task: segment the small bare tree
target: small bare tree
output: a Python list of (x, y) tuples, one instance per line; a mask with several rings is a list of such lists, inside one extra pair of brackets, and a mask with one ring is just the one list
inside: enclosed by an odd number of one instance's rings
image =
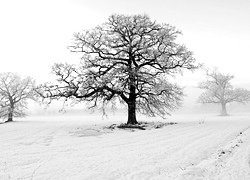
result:
[(235, 77), (229, 74), (223, 74), (218, 71), (219, 70), (215, 68), (212, 70), (206, 70), (206, 74), (207, 80), (202, 82), (199, 84), (199, 88), (206, 90), (200, 96), (198, 101), (201, 103), (205, 104), (210, 103), (221, 104), (222, 109), (221, 110), (221, 115), (224, 116), (228, 115), (226, 108), (226, 105), (231, 102), (246, 103), (250, 101), (250, 93), (247, 89), (239, 88), (233, 88), (233, 87), (230, 82), (230, 81)]
[(93, 29), (74, 34), (73, 44), (69, 47), (72, 52), (77, 52), (82, 54), (82, 59), (81, 64), (77, 66), (66, 64), (55, 64), (53, 68), (53, 72), (57, 77), (58, 84), (45, 85), (40, 89), (43, 89), (42, 96), (51, 100), (64, 98), (76, 101), (87, 101), (91, 103), (91, 107), (95, 107), (98, 103), (105, 104), (109, 102), (114, 102), (116, 98), (128, 106), (128, 119), (127, 124), (137, 124), (136, 115), (136, 111), (152, 116), (158, 115), (163, 116), (169, 113), (169, 111), (178, 107), (183, 95), (182, 89), (176, 85), (167, 81), (167, 76), (173, 76), (176, 74), (181, 73), (183, 69), (187, 69), (192, 70), (197, 68), (197, 66), (191, 52), (184, 46), (176, 43), (176, 39), (181, 33), (172, 26), (165, 24), (159, 24), (152, 20), (146, 15), (136, 15), (132, 16), (118, 15), (111, 15), (107, 22)]
[(9, 72), (7, 73), (0, 74), (0, 118), (3, 118), (8, 120), (5, 122), (9, 122), (13, 121), (13, 117), (22, 117), (25, 115), (24, 111), (27, 107), (27, 99), (31, 99), (35, 100), (35, 96), (36, 96), (33, 90), (34, 88), (35, 83), (33, 79), (29, 77), (22, 79), (19, 75), (12, 73)]

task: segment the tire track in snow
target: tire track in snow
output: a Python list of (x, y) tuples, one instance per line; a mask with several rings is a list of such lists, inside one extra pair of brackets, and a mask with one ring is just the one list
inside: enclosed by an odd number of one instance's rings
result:
[(235, 180), (237, 179), (246, 180), (250, 179), (250, 153), (249, 155), (250, 149), (250, 127), (248, 127), (239, 132), (239, 133), (231, 142), (219, 150), (208, 159), (202, 161), (198, 164), (194, 166), (189, 166), (179, 177), (179, 179), (184, 179), (186, 180), (191, 179), (195, 179), (224, 180)]

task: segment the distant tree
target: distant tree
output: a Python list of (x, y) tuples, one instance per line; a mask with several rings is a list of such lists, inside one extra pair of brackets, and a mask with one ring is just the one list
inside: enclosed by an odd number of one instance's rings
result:
[(167, 80), (167, 76), (173, 76), (176, 74), (181, 73), (183, 69), (194, 70), (197, 66), (191, 52), (183, 45), (175, 43), (177, 36), (182, 34), (172, 26), (165, 24), (159, 24), (152, 20), (146, 15), (135, 15), (131, 16), (119, 15), (111, 15), (107, 22), (93, 29), (74, 34), (73, 44), (68, 48), (73, 52), (77, 52), (82, 53), (82, 57), (81, 64), (76, 66), (67, 64), (55, 64), (52, 71), (57, 77), (57, 84), (47, 84), (42, 86), (40, 93), (44, 98), (50, 100), (63, 98), (68, 99), (72, 99), (76, 102), (83, 101), (89, 102), (91, 107), (97, 106), (101, 101), (103, 105), (114, 102), (118, 99), (128, 107), (128, 117), (127, 124), (137, 124), (136, 115), (136, 111), (151, 116), (159, 115), (162, 116), (169, 114), (169, 110), (172, 110), (178, 107), (183, 95), (182, 89), (175, 84), (171, 83)]
[(13, 117), (23, 117), (25, 114), (24, 110), (27, 108), (27, 100), (30, 99), (35, 99), (35, 94), (33, 90), (35, 83), (33, 79), (29, 77), (27, 77), (23, 79), (18, 75), (13, 73), (7, 72), (9, 73), (4, 73), (0, 74), (0, 118), (3, 118), (8, 120), (5, 122), (9, 122), (13, 121)]
[(199, 84), (199, 88), (203, 89), (206, 91), (201, 94), (199, 98), (199, 102), (205, 104), (210, 103), (221, 104), (222, 109), (221, 110), (221, 115), (224, 116), (228, 115), (226, 108), (226, 105), (231, 102), (246, 103), (250, 101), (250, 93), (247, 89), (239, 88), (233, 88), (233, 87), (230, 82), (230, 81), (235, 77), (229, 74), (223, 74), (218, 71), (219, 70), (215, 68), (211, 70), (206, 69), (206, 74), (207, 80), (202, 82)]

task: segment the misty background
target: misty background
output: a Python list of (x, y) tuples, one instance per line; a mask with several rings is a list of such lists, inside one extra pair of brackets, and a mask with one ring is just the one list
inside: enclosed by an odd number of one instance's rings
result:
[[(232, 86), (250, 89), (249, 63), (250, 57), (249, 51), (250, 33), (250, 26), (249, 22), (250, 16), (250, 2), (247, 0), (236, 1), (232, 0), (202, 0), (204, 1), (194, 0), (187, 1), (183, 0), (142, 0), (132, 1), (110, 0), (102, 1), (94, 0), (90, 1), (84, 0), (56, 0), (52, 1), (46, 0), (42, 1), (22, 0), (24, 1), (13, 0), (0, 2), (0, 15), (1, 19), (0, 40), (0, 46), (1, 50), (0, 57), (0, 72), (16, 72), (22, 76), (30, 76), (36, 80), (37, 84), (53, 81), (56, 78), (50, 74), (52, 65), (59, 62), (66, 62), (74, 64), (79, 62), (81, 54), (75, 54), (70, 52), (67, 48), (71, 43), (73, 33), (86, 29), (90, 29), (105, 22), (110, 15), (115, 13), (120, 14), (148, 14), (152, 19), (160, 23), (168, 23), (182, 31), (183, 35), (177, 39), (182, 44), (184, 44), (193, 52), (197, 62), (202, 63), (207, 67), (217, 66), (220, 72), (234, 75), (236, 77), (232, 81)], [(186, 72), (181, 76), (178, 75), (174, 80), (179, 85), (185, 87), (184, 93), (186, 94), (181, 108), (171, 114), (214, 113), (219, 113), (220, 109), (220, 105), (203, 105), (197, 102), (198, 97), (202, 91), (197, 88), (199, 82), (205, 80), (205, 74), (200, 69), (192, 73)], [(36, 103), (30, 101), (27, 114), (32, 115), (57, 114), (62, 107), (62, 103), (58, 102), (54, 103), (44, 111), (44, 106), (40, 106)], [(229, 114), (249, 112), (250, 104), (245, 105), (233, 103), (227, 106)], [(65, 108), (67, 113), (86, 112), (92, 112), (87, 110), (84, 104), (79, 104), (73, 107), (69, 106)], [(126, 107), (118, 106), (118, 112), (121, 111)]]

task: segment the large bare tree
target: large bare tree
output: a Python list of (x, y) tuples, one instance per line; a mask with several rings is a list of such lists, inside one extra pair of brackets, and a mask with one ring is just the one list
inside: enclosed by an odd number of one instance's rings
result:
[(120, 15), (111, 15), (107, 22), (93, 29), (74, 34), (73, 44), (68, 48), (73, 52), (82, 53), (81, 65), (59, 64), (55, 64), (52, 71), (57, 77), (58, 84), (48, 84), (43, 86), (43, 91), (42, 96), (51, 100), (63, 98), (67, 99), (71, 98), (75, 101), (89, 101), (92, 107), (96, 106), (101, 102), (106, 105), (109, 102), (115, 102), (117, 98), (128, 107), (128, 117), (127, 124), (137, 124), (136, 115), (136, 111), (151, 116), (159, 115), (163, 116), (169, 113), (169, 111), (178, 107), (183, 95), (182, 89), (175, 84), (168, 81), (167, 77), (180, 73), (185, 69), (192, 70), (198, 67), (197, 66), (191, 52), (183, 45), (176, 43), (176, 37), (182, 33), (174, 27), (167, 24), (159, 24), (155, 21), (151, 21), (147, 15), (134, 15), (130, 16)]
[(35, 94), (33, 90), (35, 85), (35, 83), (33, 79), (29, 77), (23, 78), (23, 79), (18, 75), (13, 73), (7, 72), (9, 73), (4, 73), (0, 74), (0, 118), (3, 118), (8, 120), (5, 122), (9, 122), (13, 121), (13, 117), (23, 117), (25, 114), (24, 110), (26, 109), (27, 105), (27, 100), (30, 99), (35, 99)]
[(250, 101), (250, 91), (246, 89), (240, 88), (235, 88), (231, 85), (230, 81), (234, 78), (234, 76), (229, 74), (223, 74), (219, 72), (217, 68), (213, 68), (212, 70), (206, 69), (206, 74), (207, 80), (202, 82), (199, 84), (199, 88), (206, 90), (201, 94), (199, 98), (199, 102), (206, 104), (211, 103), (220, 104), (222, 108), (221, 111), (221, 115), (224, 116), (228, 115), (226, 108), (226, 105), (231, 102), (246, 103)]

